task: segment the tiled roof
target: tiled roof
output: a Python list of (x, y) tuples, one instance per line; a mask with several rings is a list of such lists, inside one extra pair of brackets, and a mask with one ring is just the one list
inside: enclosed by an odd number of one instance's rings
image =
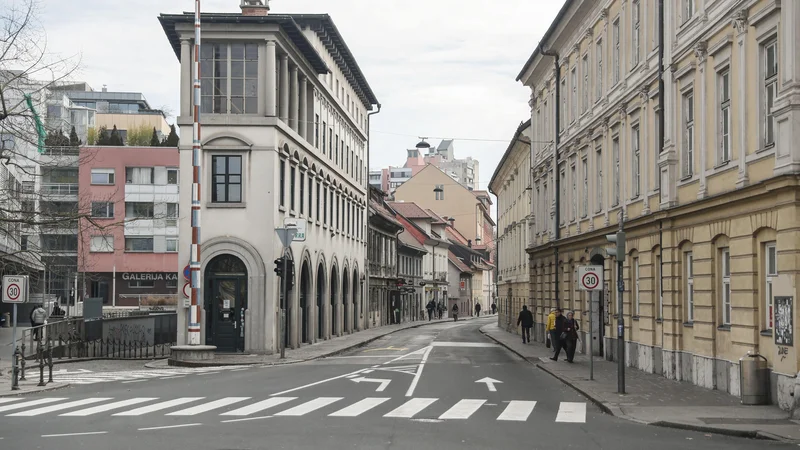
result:
[(396, 216), (398, 221), (402, 224), (405, 229), (405, 232), (401, 234), (409, 233), (416, 241), (424, 247), (424, 243), (428, 237), (425, 233), (412, 223), (405, 217), (401, 215)]
[(448, 253), (448, 257), (451, 262), (462, 272), (471, 272), (471, 269), (465, 264), (451, 251), (449, 252)]
[(420, 243), (413, 235), (413, 234), (406, 229), (406, 230), (400, 233), (398, 237), (402, 245), (419, 251), (426, 252), (424, 245), (420, 244)]
[(407, 218), (412, 219), (429, 219), (433, 218), (424, 210), (415, 203), (413, 202), (390, 202), (389, 206), (393, 209), (399, 214)]

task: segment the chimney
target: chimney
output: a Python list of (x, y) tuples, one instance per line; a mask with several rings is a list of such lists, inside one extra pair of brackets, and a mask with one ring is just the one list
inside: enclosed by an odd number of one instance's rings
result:
[(468, 247), (471, 248), (472, 248), (472, 240), (468, 240)]
[(107, 86), (104, 84), (102, 88), (102, 92), (107, 92)]
[(455, 227), (454, 226), (455, 219), (451, 217), (451, 218), (448, 219), (449, 222), (451, 227)]
[(247, 16), (267, 16), (270, 10), (269, 5), (269, 0), (241, 0), (240, 7), (242, 11), (242, 15)]

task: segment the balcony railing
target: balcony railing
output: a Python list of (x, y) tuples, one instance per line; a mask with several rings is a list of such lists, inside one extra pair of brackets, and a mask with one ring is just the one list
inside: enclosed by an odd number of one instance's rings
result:
[(59, 146), (46, 146), (44, 153), (45, 155), (54, 156), (79, 156), (79, 147), (71, 147), (67, 146), (63, 147)]
[(41, 191), (42, 195), (78, 195), (78, 183), (42, 183), (41, 187)]

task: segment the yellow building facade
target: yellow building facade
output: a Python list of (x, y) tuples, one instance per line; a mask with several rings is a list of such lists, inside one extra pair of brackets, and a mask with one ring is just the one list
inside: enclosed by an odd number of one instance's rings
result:
[[(595, 331), (595, 351), (610, 359), (617, 359), (618, 301), (623, 303), (627, 365), (739, 396), (739, 358), (752, 351), (767, 357), (772, 374), (771, 400), (785, 409), (794, 409), (793, 391), (799, 368), (794, 332), (797, 321), (797, 276), (800, 269), (800, 148), (797, 144), (800, 111), (800, 3), (769, 0), (665, 0), (662, 24), (656, 0), (579, 1), (569, 0), (518, 77), (531, 91), (532, 143), (532, 242), (529, 247), (531, 292), (540, 340), (547, 311), (556, 306), (574, 310), (587, 329), (590, 307), (588, 294), (577, 290), (576, 267), (595, 263), (605, 266), (605, 286), (591, 308)], [(605, 253), (606, 235), (617, 232), (621, 224), (628, 238), (623, 274), (616, 273), (616, 261)], [(659, 71), (659, 38), (663, 29), (663, 76)], [(625, 285), (622, 295), (615, 291), (620, 276)], [(663, 79), (663, 109), (659, 89), (659, 78)]]

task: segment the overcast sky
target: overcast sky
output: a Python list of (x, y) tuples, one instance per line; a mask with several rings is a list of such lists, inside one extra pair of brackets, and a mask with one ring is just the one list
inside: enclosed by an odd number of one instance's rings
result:
[[(481, 162), (479, 189), (486, 189), (494, 170), (519, 123), (529, 118), (529, 91), (514, 80), (562, 5), (562, 0), (271, 0), (272, 13), (330, 13), (383, 107), (379, 115), (373, 116), (371, 140), (371, 167), (401, 166), (405, 160), (405, 149), (414, 147), (420, 136), (455, 138), (456, 157), (472, 156)], [(49, 51), (81, 57), (81, 68), (77, 78), (88, 82), (98, 91), (105, 83), (110, 91), (141, 91), (153, 107), (165, 108), (173, 115), (179, 108), (179, 64), (157, 20), (159, 14), (194, 10), (194, 0), (39, 0), (41, 4), (40, 19), (46, 29)], [(202, 0), (203, 12), (239, 12), (239, 0)], [(499, 141), (465, 141), (458, 138), (473, 138)], [(439, 139), (430, 139), (434, 146)]]

